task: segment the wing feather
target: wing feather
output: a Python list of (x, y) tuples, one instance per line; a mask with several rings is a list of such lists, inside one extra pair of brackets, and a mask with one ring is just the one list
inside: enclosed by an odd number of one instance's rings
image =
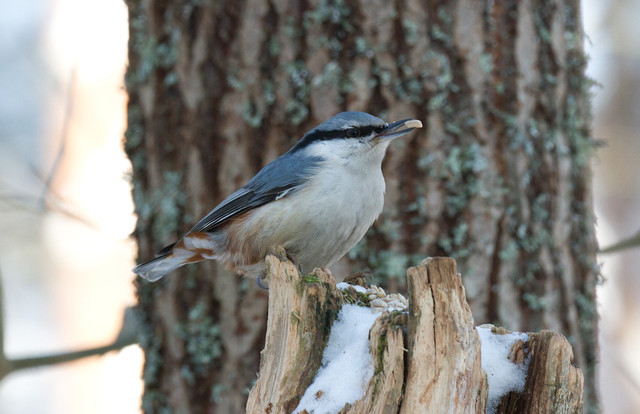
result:
[(297, 152), (285, 154), (266, 166), (243, 187), (229, 196), (196, 224), (190, 231), (211, 232), (232, 218), (248, 211), (289, 195), (293, 193), (304, 184), (305, 180), (323, 159), (316, 157), (306, 157), (302, 154)]

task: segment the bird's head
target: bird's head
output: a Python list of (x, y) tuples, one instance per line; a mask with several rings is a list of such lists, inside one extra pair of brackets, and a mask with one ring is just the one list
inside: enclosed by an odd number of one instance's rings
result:
[(391, 141), (412, 131), (417, 128), (422, 128), (422, 122), (412, 119), (406, 119), (389, 124), (379, 118), (364, 112), (342, 112), (330, 118), (305, 134), (292, 150), (297, 151), (305, 149), (314, 155), (326, 158), (336, 158), (343, 159), (347, 162), (351, 162), (355, 159), (369, 160), (381, 162), (387, 147)]

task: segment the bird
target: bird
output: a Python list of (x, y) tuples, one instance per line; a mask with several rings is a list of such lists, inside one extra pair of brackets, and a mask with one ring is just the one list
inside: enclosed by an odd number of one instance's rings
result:
[(140, 264), (133, 269), (134, 273), (149, 281), (156, 281), (181, 266), (209, 259), (217, 261), (233, 272), (246, 275), (257, 275), (258, 286), (265, 269), (264, 257), (280, 245), (302, 270), (311, 271), (316, 268), (327, 268), (346, 254), (365, 234), (383, 210), (385, 182), (382, 170), (382, 163), (388, 147), (393, 140), (423, 126), (419, 120), (409, 119), (388, 123), (368, 113), (351, 111), (337, 114), (310, 130), (288, 151), (264, 167), (240, 189), (231, 194), (199, 221), (179, 241), (164, 248), (151, 260)]

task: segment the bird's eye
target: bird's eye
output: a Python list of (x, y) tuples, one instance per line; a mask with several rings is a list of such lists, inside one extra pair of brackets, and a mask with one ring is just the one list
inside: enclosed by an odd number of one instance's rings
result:
[(346, 130), (346, 133), (349, 138), (356, 138), (360, 136), (360, 131), (356, 128), (350, 128)]

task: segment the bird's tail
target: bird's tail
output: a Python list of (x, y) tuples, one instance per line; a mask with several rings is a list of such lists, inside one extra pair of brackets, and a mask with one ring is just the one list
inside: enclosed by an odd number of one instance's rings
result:
[(181, 241), (165, 247), (158, 253), (156, 258), (147, 262), (140, 264), (133, 269), (133, 272), (149, 281), (153, 282), (158, 280), (168, 273), (186, 264), (198, 262), (205, 259), (214, 257), (214, 251), (211, 249), (209, 236), (204, 233), (189, 233)]
[(188, 263), (193, 263), (193, 260), (184, 260), (188, 259), (185, 254), (175, 254), (183, 252), (180, 248), (178, 253), (174, 249), (175, 243), (162, 249), (156, 258), (140, 264), (133, 269), (133, 272), (146, 279), (150, 282), (154, 282), (167, 274)]
[(182, 258), (178, 258), (171, 253), (167, 253), (154, 259), (138, 265), (132, 271), (150, 282), (155, 282), (161, 278), (166, 274), (187, 263)]

